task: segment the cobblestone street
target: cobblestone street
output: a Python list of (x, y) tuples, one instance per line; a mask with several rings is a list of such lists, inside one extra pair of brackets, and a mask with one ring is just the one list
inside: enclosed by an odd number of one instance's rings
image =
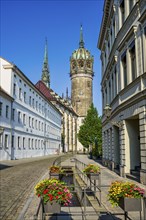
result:
[(24, 206), (28, 198), (33, 191), (33, 189), (35, 185), (42, 176), (47, 172), (48, 168), (53, 162), (56, 158), (56, 156), (46, 156), (44, 157), (27, 159), (23, 159), (15, 161), (4, 161), (0, 163), (0, 215), (0, 219), (5, 220), (13, 220), (18, 218), (20, 212)]

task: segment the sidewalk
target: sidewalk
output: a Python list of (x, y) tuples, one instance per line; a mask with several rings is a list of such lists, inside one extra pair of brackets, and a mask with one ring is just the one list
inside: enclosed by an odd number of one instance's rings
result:
[[(101, 201), (102, 203), (106, 208), (109, 212), (114, 214), (114, 218), (115, 216), (118, 217), (114, 219), (124, 219), (124, 216), (118, 215), (118, 213), (123, 213), (123, 211), (121, 208), (117, 207), (112, 207), (107, 198), (107, 196), (108, 190), (110, 185), (113, 181), (118, 180), (130, 181), (135, 183), (139, 186), (142, 187), (146, 192), (146, 186), (144, 186), (144, 185), (132, 180), (130, 180), (127, 178), (120, 177), (120, 176), (107, 168), (103, 166), (94, 160), (87, 157), (87, 155), (76, 155), (76, 158), (86, 164), (92, 163), (93, 164), (98, 164), (101, 168)], [(132, 220), (139, 220), (140, 218), (139, 212), (129, 212), (128, 215)]]

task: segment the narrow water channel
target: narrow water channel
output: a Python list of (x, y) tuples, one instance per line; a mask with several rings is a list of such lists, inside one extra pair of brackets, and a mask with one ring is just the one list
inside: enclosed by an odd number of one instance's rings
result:
[(81, 207), (79, 200), (75, 191), (74, 193), (75, 190), (74, 187), (73, 177), (73, 173), (72, 168), (71, 170), (69, 166), (68, 168), (65, 169), (65, 174), (63, 175), (61, 180), (65, 182), (70, 188), (71, 186), (71, 191), (73, 190), (72, 194), (73, 194), (71, 201), (71, 205), (70, 203), (69, 207)]

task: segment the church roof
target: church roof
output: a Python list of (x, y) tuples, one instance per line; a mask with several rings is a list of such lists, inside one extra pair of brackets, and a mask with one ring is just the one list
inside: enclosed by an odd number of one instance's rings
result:
[(37, 82), (36, 85), (35, 85), (38, 90), (50, 101), (54, 101), (57, 99), (51, 94), (51, 90), (52, 89), (48, 88), (41, 80)]
[[(53, 104), (57, 103), (57, 104), (62, 106), (67, 109), (73, 113), (77, 115), (73, 109), (70, 103), (66, 100), (62, 98), (55, 92), (52, 89), (48, 88), (41, 80), (37, 82), (36, 85), (35, 85), (38, 90)], [(55, 106), (58, 108), (56, 105)]]

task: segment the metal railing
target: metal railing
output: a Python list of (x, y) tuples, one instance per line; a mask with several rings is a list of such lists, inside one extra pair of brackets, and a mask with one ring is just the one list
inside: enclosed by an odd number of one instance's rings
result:
[[(78, 193), (80, 191), (80, 195), (78, 194), (78, 198), (81, 205), (80, 208), (81, 208), (81, 212), (78, 211), (78, 208), (77, 210), (73, 212), (69, 212), (68, 214), (62, 213), (45, 213), (43, 200), (40, 197), (40, 201), (36, 212), (34, 216), (34, 220), (45, 220), (46, 216), (50, 216), (51, 218), (52, 214), (54, 216), (63, 216), (67, 215), (74, 216), (81, 216), (83, 220), (86, 220), (87, 216), (90, 215), (97, 216), (98, 213), (95, 210), (91, 211), (91, 210), (89, 211), (87, 207), (89, 206), (89, 202), (87, 196), (88, 192), (89, 194), (89, 188), (87, 191), (86, 187), (81, 187), (76, 185), (75, 187), (74, 185), (74, 190), (70, 190), (71, 193)], [(69, 205), (68, 207), (70, 208), (74, 206)], [(72, 188), (72, 186), (68, 186), (68, 188)], [(79, 196), (81, 195), (81, 197)]]
[[(54, 217), (54, 215), (58, 216), (67, 215), (73, 216), (76, 215), (80, 216), (85, 220), (89, 214), (89, 212), (87, 209), (90, 203), (89, 198), (91, 195), (94, 196), (95, 201), (97, 201), (97, 205), (101, 206), (104, 208), (104, 212), (105, 214), (110, 216), (110, 219), (115, 219), (116, 214), (117, 215), (124, 215), (125, 219), (126, 220), (127, 219), (132, 220), (128, 215), (127, 213), (111, 213), (107, 208), (102, 202), (102, 197), (101, 195), (102, 191), (102, 187), (106, 187), (101, 185), (101, 175), (99, 175), (97, 180), (93, 180), (93, 181), (87, 177), (87, 175), (82, 172), (84, 168), (85, 168), (87, 164), (81, 161), (74, 157), (70, 159), (74, 161), (74, 168), (75, 166), (74, 172), (67, 172), (66, 176), (73, 175), (73, 186), (68, 186), (71, 190), (72, 193), (76, 193), (79, 201), (81, 205), (82, 211), (81, 213), (78, 213), (78, 211), (71, 213), (70, 211), (68, 214), (62, 213), (53, 214)], [(43, 204), (42, 200), (40, 200), (39, 205), (37, 211), (34, 216), (34, 220), (37, 220), (39, 215), (40, 215), (40, 220), (44, 220), (46, 215), (47, 216), (52, 216), (52, 213), (45, 213), (43, 208)], [(143, 202), (143, 220), (146, 220), (146, 197), (144, 197)], [(61, 161), (62, 162), (67, 158), (57, 157), (53, 164), (56, 165), (61, 165)], [(100, 215), (100, 211), (96, 211), (99, 209), (94, 209), (94, 211), (90, 212), (90, 215), (94, 215), (95, 216)], [(83, 184), (81, 184), (76, 180), (76, 176), (80, 176), (79, 177), (83, 182)], [(71, 187), (73, 187), (73, 191), (72, 189)], [(140, 218), (141, 220), (141, 216), (140, 214)], [(101, 171), (102, 173), (102, 168)], [(108, 187), (110, 186), (105, 186)]]

